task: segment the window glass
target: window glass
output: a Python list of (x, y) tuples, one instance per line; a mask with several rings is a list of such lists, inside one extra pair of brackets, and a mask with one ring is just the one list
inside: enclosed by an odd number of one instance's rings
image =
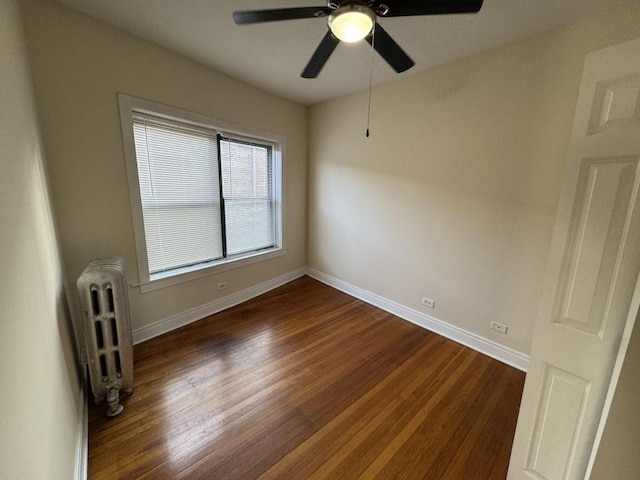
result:
[[(142, 284), (236, 262), (253, 262), (254, 258), (282, 250), (280, 143), (253, 137), (251, 132), (224, 133), (205, 117), (184, 112), (185, 118), (169, 115), (165, 111), (181, 112), (158, 104), (158, 113), (149, 110), (149, 102), (121, 95), (120, 99), (129, 173), (137, 252), (145, 261), (138, 260)], [(138, 103), (145, 107), (138, 110)]]

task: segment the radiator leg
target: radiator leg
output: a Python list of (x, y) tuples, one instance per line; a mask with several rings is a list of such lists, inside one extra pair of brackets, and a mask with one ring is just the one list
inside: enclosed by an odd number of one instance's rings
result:
[(119, 390), (116, 386), (107, 389), (106, 401), (108, 405), (108, 408), (106, 412), (106, 416), (112, 417), (116, 416), (123, 411), (123, 406), (119, 402)]

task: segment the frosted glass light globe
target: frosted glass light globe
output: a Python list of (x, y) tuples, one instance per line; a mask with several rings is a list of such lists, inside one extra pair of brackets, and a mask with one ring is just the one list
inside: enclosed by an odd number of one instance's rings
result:
[(372, 12), (364, 6), (353, 5), (342, 7), (332, 14), (329, 19), (329, 26), (333, 34), (342, 41), (352, 43), (360, 40), (366, 37), (372, 30), (374, 23), (374, 18)]

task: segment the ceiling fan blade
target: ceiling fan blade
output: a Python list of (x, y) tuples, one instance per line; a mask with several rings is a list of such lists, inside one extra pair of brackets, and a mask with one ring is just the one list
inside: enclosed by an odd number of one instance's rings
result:
[(326, 34), (323, 38), (306, 66), (301, 75), (304, 78), (316, 78), (340, 41), (328, 30)]
[(422, 15), (454, 14), (467, 13), (477, 13), (482, 6), (484, 0), (431, 0), (427, 1), (423, 0), (385, 0), (384, 4), (388, 7), (388, 12), (380, 16), (385, 17), (409, 16)]
[(374, 48), (397, 73), (403, 72), (415, 65), (415, 63), (377, 22), (375, 25), (374, 36), (370, 35), (366, 37), (367, 43), (372, 44)]
[(248, 24), (284, 20), (312, 18), (317, 17), (325, 17), (333, 11), (329, 8), (324, 6), (318, 7), (304, 7), (277, 9), (261, 10), (253, 10), (237, 11), (233, 12), (233, 18), (236, 24)]

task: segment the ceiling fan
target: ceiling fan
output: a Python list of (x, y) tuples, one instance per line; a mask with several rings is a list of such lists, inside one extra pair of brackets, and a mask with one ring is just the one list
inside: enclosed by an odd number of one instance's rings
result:
[(414, 62), (379, 24), (377, 18), (389, 18), (393, 17), (469, 13), (478, 13), (484, 0), (327, 0), (327, 6), (282, 8), (276, 9), (234, 11), (233, 16), (235, 23), (239, 25), (274, 21), (323, 17), (327, 17), (328, 30), (301, 74), (305, 78), (316, 78), (332, 53), (340, 41), (353, 42), (365, 39), (398, 74), (414, 66)]

